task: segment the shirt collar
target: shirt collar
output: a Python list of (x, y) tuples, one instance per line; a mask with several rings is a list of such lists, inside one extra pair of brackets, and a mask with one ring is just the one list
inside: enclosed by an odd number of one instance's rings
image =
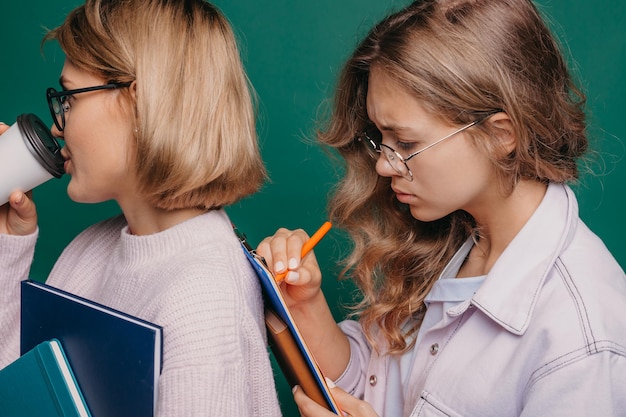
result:
[(550, 183), (544, 198), (535, 212), (495, 263), (482, 286), (478, 290), (470, 302), (496, 322), (514, 334), (523, 334), (528, 326), (541, 288), (555, 261), (572, 238), (575, 231), (578, 217), (578, 206), (572, 190), (567, 185)]

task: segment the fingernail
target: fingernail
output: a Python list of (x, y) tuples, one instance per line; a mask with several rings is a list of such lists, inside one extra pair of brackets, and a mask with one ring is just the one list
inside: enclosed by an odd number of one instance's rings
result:
[(294, 258), (290, 258), (289, 261), (288, 266), (289, 264), (289, 269), (295, 269), (299, 266), (298, 261)]
[(299, 387), (300, 386), (296, 385), (294, 386), (293, 386), (292, 390), (292, 394), (295, 394), (296, 390), (297, 391)]
[(16, 200), (15, 199), (15, 203), (18, 205), (21, 205), (24, 201), (24, 194), (20, 194)]
[(7, 126), (7, 124), (3, 122), (0, 122), (0, 125)]
[(285, 265), (280, 261), (275, 263), (274, 270), (277, 272), (281, 272), (285, 270)]
[(298, 281), (300, 277), (298, 272), (294, 271), (290, 271), (285, 278), (287, 282), (292, 284), (297, 282)]
[(325, 377), (326, 384), (327, 384), (329, 388), (335, 388), (336, 386), (332, 380), (327, 377)]

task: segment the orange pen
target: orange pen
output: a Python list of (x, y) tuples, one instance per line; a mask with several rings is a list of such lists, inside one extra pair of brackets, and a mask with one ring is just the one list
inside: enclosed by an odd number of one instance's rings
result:
[[(326, 234), (330, 230), (332, 226), (331, 222), (326, 221), (310, 238), (302, 247), (301, 256), (302, 258), (312, 250)], [(278, 282), (282, 281), (286, 276), (288, 274), (289, 270), (280, 273), (275, 275), (275, 280)]]

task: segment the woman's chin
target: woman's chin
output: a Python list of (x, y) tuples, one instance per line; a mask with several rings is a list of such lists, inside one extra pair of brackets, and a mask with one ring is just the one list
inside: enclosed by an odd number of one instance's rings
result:
[(439, 220), (446, 216), (446, 215), (450, 213), (441, 214), (443, 213), (427, 210), (422, 207), (408, 206), (412, 217), (419, 221), (424, 222), (431, 222)]
[(89, 192), (76, 186), (70, 182), (67, 189), (67, 194), (71, 200), (77, 203), (99, 203), (105, 201), (104, 199), (97, 197), (99, 196), (94, 195), (93, 191)]

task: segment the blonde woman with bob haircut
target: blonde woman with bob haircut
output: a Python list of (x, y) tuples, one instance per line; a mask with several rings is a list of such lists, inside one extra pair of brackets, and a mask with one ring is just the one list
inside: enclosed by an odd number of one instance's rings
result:
[[(576, 197), (567, 184), (578, 179), (577, 162), (587, 149), (583, 94), (574, 86), (559, 48), (531, 0), (419, 0), (381, 21), (367, 35), (344, 66), (337, 89), (334, 111), (319, 140), (337, 151), (345, 161), (345, 174), (330, 204), (331, 218), (349, 233), (354, 243), (344, 270), (359, 286), (362, 296), (355, 312), (358, 319), (335, 323), (320, 288), (321, 274), (313, 255), (300, 259), (301, 246), (308, 238), (304, 232), (282, 229), (259, 245), (258, 251), (278, 273), (289, 270), (283, 288), (299, 326), (324, 372), (339, 388), (333, 390), (340, 407), (351, 416), (463, 416), (467, 417), (626, 416), (626, 276), (602, 242), (580, 221)], [(294, 397), (303, 416), (332, 416), (296, 388)]]
[[(69, 181), (68, 194), (74, 201), (88, 203), (116, 200), (123, 214), (92, 226), (75, 238), (60, 256), (46, 283), (159, 325), (164, 328), (163, 365), (158, 387), (156, 415), (160, 417), (199, 416), (278, 416), (280, 412), (266, 343), (261, 290), (223, 208), (255, 192), (266, 178), (257, 143), (252, 93), (229, 22), (214, 6), (201, 0), (89, 0), (70, 13), (63, 24), (46, 35), (46, 40), (57, 40), (66, 55), (58, 90), (49, 88), (47, 95), (54, 123), (51, 132), (65, 142), (62, 152)], [(29, 195), (16, 191), (0, 211), (0, 367), (19, 356), (19, 282), (28, 277), (38, 233), (36, 208)]]

